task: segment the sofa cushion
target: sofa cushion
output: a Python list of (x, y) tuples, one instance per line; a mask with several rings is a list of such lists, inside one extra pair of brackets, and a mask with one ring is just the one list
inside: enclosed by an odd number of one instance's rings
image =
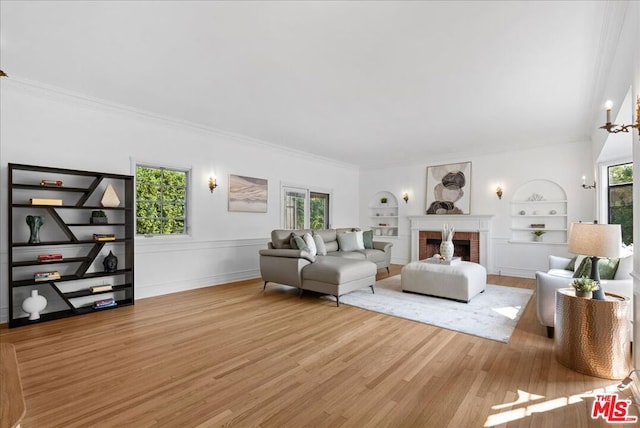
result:
[(383, 251), (375, 249), (365, 249), (363, 250), (358, 250), (357, 253), (363, 254), (367, 260), (375, 263), (385, 261), (386, 257), (386, 255)]
[(303, 236), (304, 241), (309, 250), (309, 253), (313, 255), (313, 256), (317, 255), (317, 248), (314, 240), (310, 233), (305, 233)]
[(314, 231), (314, 235), (318, 235), (322, 237), (327, 252), (338, 251), (337, 233), (335, 229), (328, 229), (324, 230), (320, 230)]
[(291, 234), (302, 236), (306, 232), (310, 232), (310, 230), (290, 230), (276, 229), (271, 232), (271, 243), (274, 249), (288, 249), (292, 248), (290, 242)]
[(616, 280), (628, 280), (633, 269), (633, 254), (625, 257), (620, 258), (618, 266), (614, 278)]
[[(606, 280), (610, 280), (614, 279), (618, 266), (619, 262), (619, 258), (600, 258), (598, 261), (598, 268), (600, 279)], [(574, 278), (589, 277), (591, 273), (591, 258), (585, 257), (575, 271), (573, 276)]]
[(375, 264), (362, 260), (361, 262), (351, 261), (335, 257), (324, 257), (319, 259), (316, 263), (308, 265), (303, 269), (302, 274), (304, 280), (311, 280), (325, 283), (336, 284), (346, 283), (368, 277), (375, 277), (376, 272), (376, 268)]
[(317, 234), (314, 232), (313, 238), (317, 251), (316, 255), (325, 255), (327, 254), (327, 250), (323, 239), (321, 235)]
[[(353, 251), (364, 249), (364, 245), (361, 232), (346, 232), (344, 233), (338, 233), (337, 238), (340, 251), (346, 251), (344, 252)], [(358, 240), (358, 234), (361, 237)]]
[(327, 252), (327, 256), (349, 259), (365, 260), (365, 255), (358, 251), (335, 251), (333, 252)]

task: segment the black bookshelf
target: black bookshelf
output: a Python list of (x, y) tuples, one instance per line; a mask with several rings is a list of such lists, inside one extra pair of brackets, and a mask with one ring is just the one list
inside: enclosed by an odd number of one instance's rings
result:
[[(8, 168), (8, 231), (9, 327), (23, 326), (73, 316), (113, 309), (134, 304), (134, 239), (135, 235), (134, 200), (134, 181), (132, 176), (52, 167), (9, 163)], [(29, 320), (29, 315), (22, 310), (22, 303), (33, 288), (46, 297), (49, 302), (38, 320)], [(40, 231), (46, 230), (39, 243), (29, 243), (30, 229), (25, 220), (27, 215), (42, 216), (45, 222)], [(104, 207), (99, 203), (106, 184), (116, 187), (120, 203), (119, 207)], [(102, 264), (103, 257), (111, 251), (118, 254), (118, 269), (113, 272), (106, 272)], [(90, 224), (89, 217), (93, 210), (104, 210), (109, 218), (109, 223)], [(60, 278), (41, 281), (35, 281), (35, 272), (60, 270)], [(91, 303), (111, 296), (118, 304), (114, 307), (95, 309)], [(30, 203), (30, 198), (51, 199), (62, 199), (62, 205), (35, 205)], [(51, 253), (63, 254), (63, 258), (49, 261), (39, 261), (36, 255)], [(39, 184), (42, 180), (63, 180), (62, 186), (44, 186)], [(112, 290), (91, 292), (90, 287), (111, 284)], [(94, 234), (113, 234), (113, 240), (95, 240)]]

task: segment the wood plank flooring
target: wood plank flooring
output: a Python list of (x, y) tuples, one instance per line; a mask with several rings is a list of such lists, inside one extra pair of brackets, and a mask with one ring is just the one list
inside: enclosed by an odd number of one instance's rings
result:
[[(582, 375), (556, 363), (552, 353), (552, 343), (536, 320), (535, 296), (531, 299), (508, 345), (344, 305), (340, 307), (311, 293), (299, 298), (295, 289), (270, 284), (264, 293), (259, 279), (140, 300), (134, 306), (15, 329), (0, 328), (0, 341), (15, 344), (27, 408), (22, 427), (213, 427), (217, 426), (304, 427), (471, 427), (494, 426), (523, 427), (574, 427), (609, 426), (602, 420), (590, 419), (592, 398), (582, 397), (591, 391), (613, 386), (619, 382)], [(534, 289), (534, 280), (490, 275), (489, 283)], [(393, 266), (391, 274), (398, 274), (402, 266)], [(379, 270), (379, 279), (387, 276), (386, 270)]]

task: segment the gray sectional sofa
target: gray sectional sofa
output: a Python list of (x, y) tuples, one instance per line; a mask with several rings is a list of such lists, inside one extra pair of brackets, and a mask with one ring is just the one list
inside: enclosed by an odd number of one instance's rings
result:
[[(354, 248), (351, 239), (356, 232), (363, 233), (357, 228), (341, 228), (314, 231), (310, 230), (273, 230), (268, 248), (259, 251), (261, 274), (265, 289), (268, 282), (283, 284), (299, 288), (301, 294), (305, 289), (335, 296), (337, 305), (339, 305), (339, 296), (359, 288), (369, 286), (374, 291), (373, 287), (377, 270), (383, 268), (389, 269), (392, 243), (375, 241), (370, 240), (365, 248)], [(301, 238), (308, 233), (323, 251), (314, 255), (312, 250), (303, 244), (297, 245), (294, 236)]]

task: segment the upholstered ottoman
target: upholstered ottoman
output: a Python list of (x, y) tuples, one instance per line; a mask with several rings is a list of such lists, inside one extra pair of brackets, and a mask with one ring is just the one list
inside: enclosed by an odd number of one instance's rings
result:
[(300, 288), (300, 295), (304, 290), (308, 290), (335, 296), (337, 306), (339, 306), (339, 296), (360, 288), (369, 286), (374, 293), (374, 286), (377, 267), (375, 263), (369, 261), (363, 260), (346, 259), (337, 257), (323, 256), (317, 258), (315, 262), (304, 267), (302, 271), (302, 284)]
[(435, 264), (419, 261), (415, 261), (404, 266), (401, 272), (401, 286), (403, 291), (423, 294), (451, 299), (468, 303), (473, 297), (485, 290), (486, 286), (486, 269), (480, 264), (462, 261), (451, 265)]

